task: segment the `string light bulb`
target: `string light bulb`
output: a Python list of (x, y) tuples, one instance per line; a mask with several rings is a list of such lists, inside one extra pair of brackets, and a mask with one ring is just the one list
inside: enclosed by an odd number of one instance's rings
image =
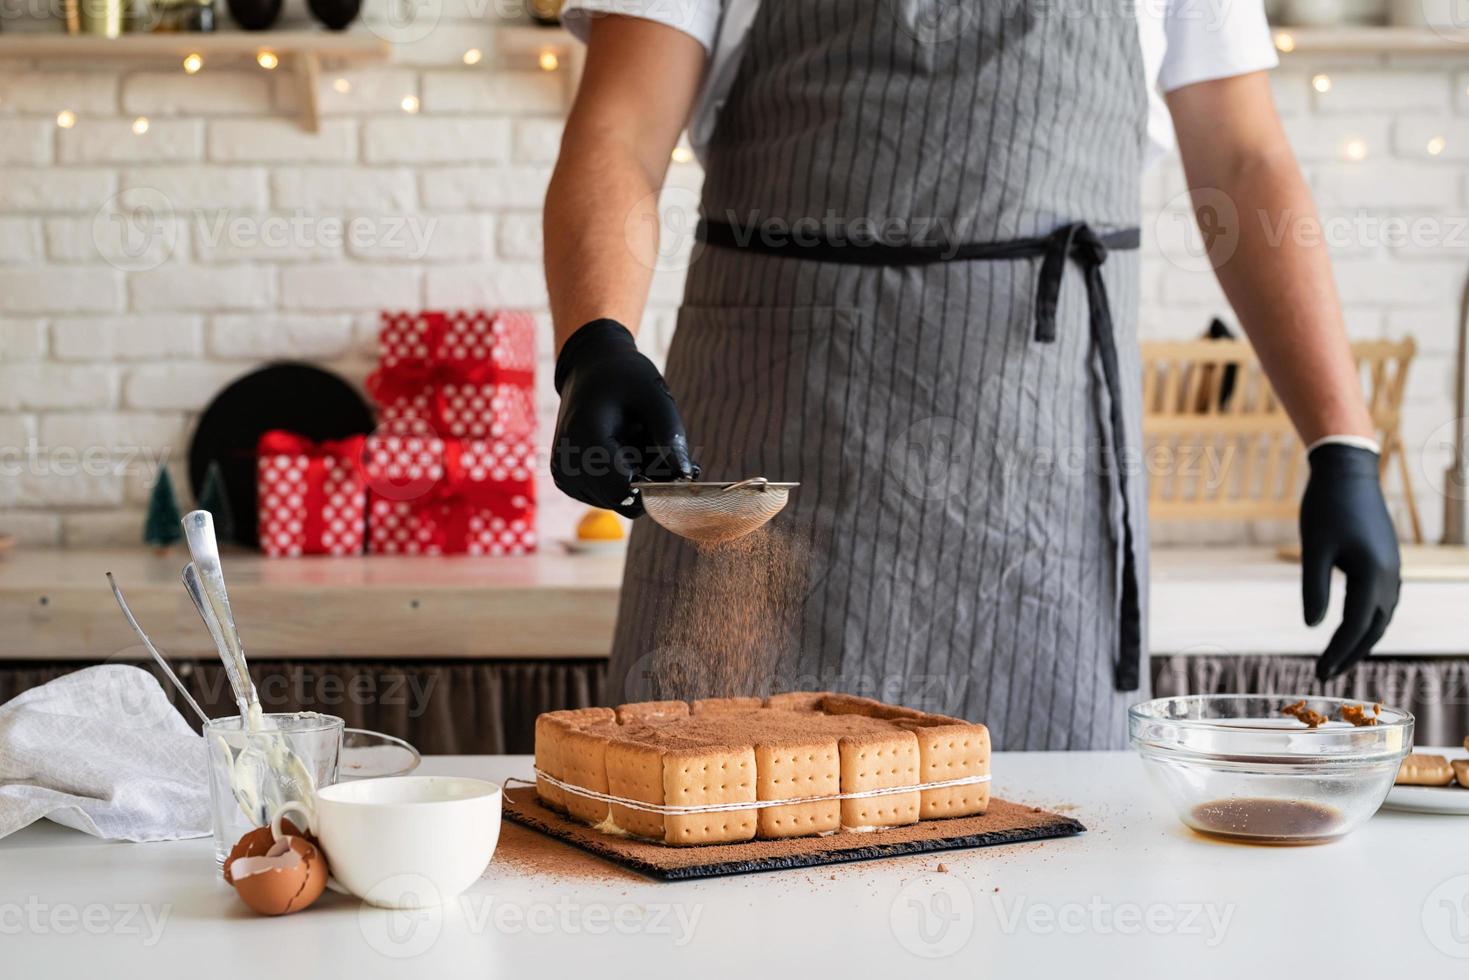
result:
[(190, 53), (183, 59), (182, 66), (184, 71), (189, 74), (194, 74), (201, 70), (203, 66), (203, 61), (202, 56), (197, 53)]
[(343, 77), (339, 77), (333, 81), (332, 86), (333, 90), (339, 94), (348, 94), (351, 90), (351, 84), (349, 80)]
[(1275, 35), (1274, 41), (1276, 48), (1283, 53), (1289, 53), (1295, 50), (1296, 44), (1294, 36), (1287, 32), (1280, 32)]
[(1432, 156), (1437, 156), (1443, 153), (1446, 147), (1446, 141), (1444, 137), (1440, 136), (1434, 136), (1427, 141), (1426, 148), (1426, 152)]
[(541, 69), (548, 72), (556, 70), (559, 66), (559, 59), (556, 53), (550, 50), (545, 50), (540, 53), (538, 60), (538, 64)]
[(400, 104), (403, 111), (410, 114), (417, 113), (420, 107), (420, 101), (416, 95), (405, 95), (402, 99)]
[(274, 52), (267, 50), (262, 50), (257, 55), (257, 62), (262, 69), (269, 70), (274, 70), (279, 64), (279, 58)]
[(1311, 80), (1311, 85), (1316, 92), (1324, 94), (1330, 91), (1332, 87), (1332, 81), (1329, 75), (1323, 73), (1313, 76)]
[(1347, 159), (1354, 161), (1362, 161), (1367, 155), (1368, 149), (1365, 141), (1358, 139), (1352, 139), (1347, 141), (1344, 147), (1344, 154)]
[(144, 116), (139, 116), (132, 121), (131, 130), (134, 135), (140, 136), (147, 133), (150, 125), (149, 120)]
[(464, 64), (470, 66), (476, 65), (481, 62), (483, 55), (481, 50), (477, 48), (472, 48), (465, 51), (462, 58)]
[(56, 117), (56, 124), (59, 128), (66, 129), (72, 129), (76, 124), (77, 118), (74, 112), (68, 109), (59, 111)]

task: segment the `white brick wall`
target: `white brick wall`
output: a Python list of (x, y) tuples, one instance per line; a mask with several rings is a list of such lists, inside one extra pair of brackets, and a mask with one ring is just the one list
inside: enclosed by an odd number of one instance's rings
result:
[[(547, 437), (554, 417), (539, 208), (559, 145), (564, 117), (564, 75), (495, 65), (493, 6), (448, 0), (437, 28), (398, 46), (393, 64), (322, 73), (322, 131), (313, 137), (297, 127), (295, 78), (244, 64), (210, 64), (196, 77), (155, 64), (0, 68), (0, 450), (25, 449), (22, 472), (0, 472), (0, 528), (29, 542), (80, 544), (134, 541), (156, 467), (167, 464), (182, 487), (181, 461), (197, 414), (218, 387), (262, 362), (283, 357), (318, 361), (358, 383), (371, 367), (376, 310), (430, 306), (522, 306), (541, 314), (543, 353), (538, 398)], [(1416, 336), (1423, 352), (1414, 370), (1404, 418), (1415, 475), (1441, 470), (1443, 460), (1422, 448), (1452, 415), (1450, 396), (1458, 301), (1469, 267), (1469, 73), (1444, 60), (1291, 57), (1272, 79), (1278, 105), (1331, 229), (1338, 276), (1353, 337)], [(1211, 275), (1192, 266), (1178, 163), (1170, 159), (1146, 177), (1141, 332), (1144, 337), (1194, 337), (1215, 314), (1233, 320)], [(642, 344), (662, 362), (682, 286), (677, 273), (658, 276)], [(549, 541), (564, 537), (578, 510), (545, 481), (542, 530)], [(1192, 537), (1223, 541), (1280, 534), (1282, 529), (1222, 525), (1192, 531)], [(1437, 533), (1440, 502), (1425, 476), (1418, 493), (1430, 534)], [(669, 182), (697, 189), (699, 168), (680, 164)], [(54, 115), (63, 108), (78, 114), (75, 128), (57, 129)], [(466, 68), (460, 56), (470, 46), (485, 52), (484, 64)], [(137, 115), (150, 118), (146, 135), (131, 132)], [(1310, 82), (1321, 71), (1332, 79), (1324, 93)], [(420, 100), (416, 114), (401, 108), (407, 95)], [(1418, 233), (1394, 240), (1394, 222)]]

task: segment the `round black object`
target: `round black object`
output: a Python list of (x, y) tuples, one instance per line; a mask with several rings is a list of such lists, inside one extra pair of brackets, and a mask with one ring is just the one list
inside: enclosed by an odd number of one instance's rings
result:
[(228, 0), (227, 5), (231, 18), (243, 29), (249, 31), (261, 31), (269, 29), (276, 21), (282, 10), (284, 0)]
[(338, 375), (304, 363), (282, 363), (267, 366), (240, 378), (219, 393), (200, 417), (190, 448), (189, 479), (196, 500), (201, 491), (211, 459), (217, 461), (222, 473), (227, 497), (234, 516), (236, 543), (252, 547), (259, 546), (256, 482), (256, 447), (262, 433), (279, 428), (319, 441), (369, 433), (374, 427), (373, 412), (360, 393)]
[(357, 18), (361, 8), (361, 0), (308, 0), (308, 6), (311, 12), (323, 25), (332, 30), (343, 30)]

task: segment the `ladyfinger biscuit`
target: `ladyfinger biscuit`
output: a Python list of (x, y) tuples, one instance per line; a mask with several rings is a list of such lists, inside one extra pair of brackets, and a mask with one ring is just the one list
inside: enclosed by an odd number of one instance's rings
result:
[[(919, 763), (918, 740), (912, 731), (897, 729), (891, 732), (876, 732), (842, 736), (839, 740), (841, 791), (847, 793), (884, 788), (911, 786), (918, 783)], [(915, 823), (919, 818), (920, 792), (913, 791), (841, 800), (841, 825), (844, 830), (864, 830)]]
[[(757, 770), (757, 796), (761, 801), (833, 795), (840, 792), (841, 781), (839, 748), (835, 739), (792, 739), (759, 743), (754, 747)], [(767, 839), (793, 837), (834, 832), (840, 828), (841, 800), (828, 800), (823, 802), (766, 807), (758, 811), (757, 836)]]
[(636, 721), (648, 724), (657, 724), (689, 717), (690, 710), (687, 702), (675, 700), (630, 703), (617, 706), (616, 719), (618, 724), (625, 725)]
[(1453, 770), (1455, 778), (1459, 787), (1469, 789), (1469, 760), (1461, 759), (1456, 759), (1451, 761), (1451, 766)]
[(764, 703), (762, 699), (757, 697), (729, 697), (700, 699), (693, 701), (690, 706), (692, 715), (723, 714), (745, 712), (760, 709)]
[[(571, 729), (563, 733), (561, 741), (561, 764), (565, 775), (558, 777), (569, 784), (606, 794), (608, 790), (605, 756), (609, 740), (606, 736), (577, 729)], [(573, 792), (562, 791), (567, 812), (573, 817), (593, 825), (600, 825), (609, 815), (608, 804)]]
[[(753, 746), (729, 746), (669, 749), (664, 756), (664, 796), (668, 805), (683, 806), (751, 802), (756, 800), (756, 762)], [(750, 809), (665, 816), (665, 841), (670, 844), (687, 845), (744, 841), (754, 839), (757, 823), (757, 809)]]
[[(990, 774), (990, 740), (987, 728), (982, 725), (959, 722), (939, 716), (928, 716), (919, 720), (900, 720), (895, 723), (912, 731), (917, 738), (920, 764), (918, 783), (927, 783)], [(983, 814), (987, 808), (990, 794), (988, 781), (966, 785), (921, 791), (920, 818), (925, 819)]]
[(872, 698), (852, 695), (832, 694), (823, 698), (822, 709), (829, 715), (855, 714), (878, 719), (891, 720), (902, 718), (922, 718), (922, 713), (915, 710), (887, 704)]
[(1414, 753), (1406, 757), (1401, 765), (1395, 782), (1400, 785), (1435, 786), (1446, 786), (1454, 780), (1454, 770), (1444, 756)]
[[(534, 752), (536, 769), (565, 782), (563, 755), (563, 738), (565, 733), (585, 725), (611, 721), (615, 718), (612, 710), (604, 707), (582, 708), (543, 713), (536, 719)], [(564, 791), (537, 777), (537, 792), (540, 799), (553, 809), (564, 812), (566, 808)]]
[[(664, 805), (664, 749), (634, 742), (612, 740), (604, 751), (609, 795), (654, 805)], [(612, 819), (616, 826), (632, 835), (661, 841), (665, 835), (664, 815), (611, 803), (610, 810)]]
[(771, 709), (785, 710), (801, 712), (806, 711), (818, 711), (822, 709), (822, 703), (825, 698), (831, 696), (831, 692), (787, 692), (769, 696), (765, 699), (764, 706)]

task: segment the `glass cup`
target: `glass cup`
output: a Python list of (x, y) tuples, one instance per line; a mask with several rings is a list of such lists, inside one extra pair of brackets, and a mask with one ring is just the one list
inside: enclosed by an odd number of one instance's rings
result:
[[(231, 849), (247, 831), (268, 825), (272, 808), (287, 799), (298, 798), (303, 793), (336, 783), (345, 723), (340, 717), (310, 712), (263, 714), (259, 732), (244, 731), (238, 715), (209, 720), (203, 730), (208, 756), (215, 863), (221, 869)], [(300, 761), (304, 773), (290, 766), (277, 768), (278, 763), (293, 756)], [(298, 785), (309, 778), (311, 786)]]
[(421, 763), (421, 755), (416, 748), (404, 740), (381, 733), (363, 729), (346, 728), (340, 758), (338, 779), (342, 782), (356, 779), (390, 777), (408, 775)]

